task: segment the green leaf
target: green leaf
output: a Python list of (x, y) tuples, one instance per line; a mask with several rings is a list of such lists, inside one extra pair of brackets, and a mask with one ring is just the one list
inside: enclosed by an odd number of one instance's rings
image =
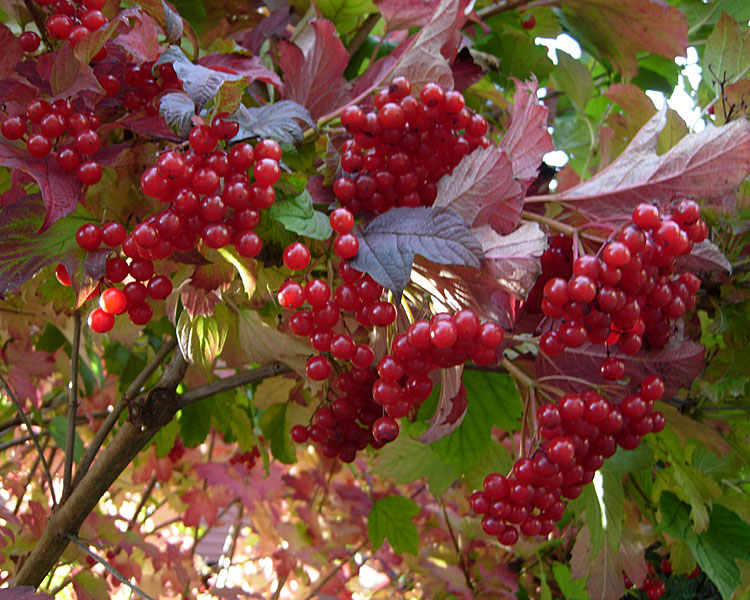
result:
[(290, 425), (287, 420), (287, 403), (281, 404), (274, 404), (264, 411), (259, 420), (259, 425), (266, 440), (270, 442), (272, 455), (278, 460), (285, 464), (293, 464), (296, 460), (296, 456), (295, 449), (290, 436)]
[(687, 542), (698, 564), (718, 589), (724, 600), (728, 600), (741, 584), (741, 574), (734, 560), (708, 543), (700, 535), (688, 538)]
[(666, 491), (661, 494), (659, 501), (659, 508), (661, 515), (661, 520), (656, 529), (665, 532), (677, 539), (684, 540), (692, 533), (692, 526), (690, 520), (690, 508), (688, 504), (681, 502), (679, 498), (671, 492)]
[(680, 8), (685, 14), (692, 33), (704, 26), (712, 26), (718, 21), (722, 13), (725, 12), (738, 21), (742, 21), (747, 22), (750, 18), (750, 4), (744, 0), (720, 0), (710, 3), (706, 3), (699, 0), (684, 0), (680, 4)]
[(554, 562), (552, 567), (554, 576), (561, 591), (566, 600), (589, 600), (589, 596), (585, 589), (586, 579), (581, 579), (573, 580), (569, 567), (561, 563)]
[(327, 216), (320, 212), (313, 209), (311, 195), (305, 190), (300, 195), (275, 203), (269, 210), (270, 216), (281, 224), (288, 230), (303, 236), (318, 240), (325, 240), (330, 238), (333, 233)]
[(708, 543), (718, 548), (722, 548), (735, 557), (750, 562), (750, 526), (734, 512), (720, 505), (714, 505), (710, 515), (710, 525), (707, 531), (700, 536)]
[(213, 398), (205, 398), (181, 409), (179, 419), (180, 432), (184, 445), (191, 448), (195, 447), (204, 442), (210, 431), (212, 413), (218, 409)]
[(583, 118), (579, 117), (564, 116), (556, 118), (554, 121), (553, 139), (556, 150), (561, 150), (573, 157), (583, 160), (588, 156), (590, 150), (591, 138), (591, 130), (588, 126)]
[(706, 47), (702, 63), (703, 69), (703, 79), (710, 87), (714, 88), (717, 82), (730, 82), (742, 74), (747, 73), (750, 62), (750, 33), (746, 25), (741, 25), (724, 12), (706, 41)]
[(340, 34), (351, 32), (366, 15), (377, 12), (377, 8), (371, 0), (317, 0), (316, 5), (324, 17), (333, 22)]
[(407, 552), (417, 556), (419, 539), (416, 526), (412, 520), (420, 511), (419, 506), (409, 499), (399, 496), (388, 496), (374, 502), (368, 517), (368, 534), (374, 551), (379, 549), (387, 538), (394, 551), (399, 554)]
[(236, 268), (242, 282), (244, 291), (249, 299), (252, 296), (256, 288), (256, 284), (257, 278), (254, 260), (239, 256), (234, 249), (227, 246), (217, 250), (222, 257)]
[(133, 348), (122, 344), (116, 341), (113, 341), (105, 347), (103, 358), (108, 372), (118, 374), (117, 383), (117, 389), (119, 393), (123, 393), (147, 364), (147, 359), (143, 353), (135, 352)]
[(430, 445), (445, 463), (465, 472), (480, 463), (492, 444), (491, 430), (494, 425), (508, 431), (519, 430), (523, 407), (512, 378), (506, 374), (480, 371), (464, 371), (463, 378), (467, 399), (467, 408), (463, 421), (455, 430), (445, 437)]
[(501, 73), (490, 73), (489, 78), (505, 87), (512, 87), (512, 83), (509, 78), (513, 77), (524, 80), (535, 74), (540, 81), (544, 80), (554, 68), (554, 64), (550, 60), (544, 47), (537, 45), (523, 32), (516, 31), (512, 29), (500, 29), (479, 41), (474, 47), (478, 50), (490, 53), (500, 59)]
[(638, 471), (651, 467), (655, 463), (655, 458), (652, 450), (643, 443), (633, 450), (625, 450), (619, 447), (614, 455), (606, 460), (601, 470), (606, 473), (622, 476), (626, 474)]
[[(50, 421), (48, 428), (51, 436), (59, 448), (64, 452), (66, 448), (68, 421), (67, 417), (57, 416)], [(77, 463), (83, 453), (84, 449), (82, 440), (76, 431), (75, 435), (73, 459)]]
[(174, 445), (175, 439), (179, 431), (180, 425), (176, 420), (172, 420), (167, 425), (163, 427), (156, 433), (152, 439), (155, 446), (155, 450), (157, 458), (162, 458), (166, 456)]
[(455, 466), (446, 465), (430, 446), (411, 438), (407, 435), (401, 435), (393, 442), (385, 446), (378, 455), (373, 464), (373, 472), (381, 476), (393, 478), (396, 484), (409, 483), (425, 477), (429, 479), (429, 488), (432, 494), (438, 497), (460, 477), (461, 473)]
[[(258, 444), (258, 440), (253, 428), (253, 424), (250, 416), (246, 410), (241, 406), (235, 403), (230, 403), (227, 411), (230, 422), (229, 426), (233, 435), (237, 438), (243, 451), (250, 451)], [(287, 431), (287, 438), (289, 436)]]
[(591, 74), (581, 60), (576, 60), (563, 51), (557, 50), (558, 64), (551, 76), (554, 86), (570, 100), (579, 114), (583, 115), (587, 104), (593, 93), (594, 88)]
[(197, 366), (205, 372), (210, 370), (216, 358), (223, 348), (229, 329), (229, 312), (225, 304), (219, 304), (215, 307), (213, 316), (196, 315), (191, 319), (187, 311), (182, 311), (177, 324), (177, 334), (180, 348), (187, 361)]
[(202, 0), (170, 0), (182, 17), (184, 17), (196, 31), (197, 33), (201, 33), (202, 27), (205, 23), (207, 19), (207, 14)]

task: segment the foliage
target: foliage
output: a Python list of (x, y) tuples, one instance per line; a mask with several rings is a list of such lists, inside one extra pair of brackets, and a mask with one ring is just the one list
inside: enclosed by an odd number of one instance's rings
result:
[[(750, 9), (742, 0), (572, 0), (507, 2), (451, 0), (316, 0), (287, 2), (6, 0), (0, 4), (0, 123), (0, 598), (17, 598), (323, 598), (747, 598), (750, 587), (750, 291), (750, 54)], [(537, 478), (524, 514), (556, 490), (557, 518), (516, 527), (489, 524), (490, 473), (505, 474), (518, 485), (528, 458), (553, 457), (552, 443), (588, 458), (601, 421), (574, 418), (550, 434), (543, 411), (578, 393), (624, 413), (658, 376), (665, 389), (642, 437), (624, 429), (605, 462), (586, 462), (586, 475), (546, 488)], [(557, 316), (548, 282), (574, 280), (580, 255), (605, 256), (626, 227), (644, 232), (632, 213), (644, 204), (660, 207), (652, 239), (669, 248), (659, 227), (677, 220), (698, 202), (701, 218), (684, 221), (685, 251), (623, 262), (618, 273), (631, 283), (645, 268), (634, 322), (607, 327), (603, 340), (592, 333), (604, 301), (563, 299)], [(682, 83), (700, 116), (690, 125), (670, 106), (657, 109), (646, 91), (669, 93)], [(701, 284), (657, 336), (645, 321), (695, 280)], [(418, 109), (405, 124), (388, 126), (385, 103), (411, 96)], [(456, 323), (467, 308), (478, 324), (443, 344), (440, 322)], [(584, 320), (584, 338), (557, 353), (548, 344)], [(580, 58), (543, 46), (563, 32), (580, 44)], [(701, 81), (688, 80), (674, 60), (692, 53), (698, 56)], [(124, 225), (123, 238), (88, 244), (82, 231), (101, 238), (104, 222)], [(180, 191), (202, 188), (194, 212), (177, 210)], [(664, 284), (670, 299), (657, 307), (650, 290)], [(422, 347), (409, 338), (420, 324), (431, 331)], [(552, 149), (565, 153), (564, 167), (550, 165)], [(622, 365), (623, 373), (605, 377), (604, 363)], [(449, 93), (466, 110), (443, 110)], [(355, 105), (377, 122), (360, 125)], [(128, 259), (118, 280), (112, 258)]]

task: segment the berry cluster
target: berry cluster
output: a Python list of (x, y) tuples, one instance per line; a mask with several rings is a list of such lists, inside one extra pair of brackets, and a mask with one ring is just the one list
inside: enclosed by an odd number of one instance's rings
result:
[(158, 98), (161, 94), (171, 91), (178, 91), (182, 89), (182, 83), (179, 79), (171, 63), (163, 63), (156, 67), (154, 72), (155, 61), (139, 63), (131, 63), (127, 64), (121, 77), (111, 73), (103, 74), (98, 77), (99, 83), (105, 91), (108, 97), (116, 97), (123, 90), (121, 97), (122, 104), (128, 111), (136, 111), (142, 108), (151, 117), (159, 114), (159, 103)]
[[(107, 24), (109, 19), (102, 12), (107, 0), (34, 0), (37, 5), (45, 7), (50, 6), (52, 10), (45, 23), (46, 32), (52, 39), (60, 41), (66, 40), (73, 48), (85, 36), (90, 32), (94, 31)], [(18, 38), (25, 52), (33, 52), (37, 50), (40, 42), (39, 37), (35, 32), (25, 32)], [(91, 59), (98, 62), (107, 57), (107, 50), (103, 48)]]
[[(700, 216), (699, 206), (693, 200), (681, 200), (669, 214), (664, 214), (655, 206), (641, 203), (633, 212), (632, 223), (622, 230), (617, 239), (604, 245), (598, 257), (587, 255), (580, 256), (573, 262), (570, 277), (551, 277), (544, 284), (541, 308), (547, 317), (560, 320), (558, 325), (544, 334), (540, 342), (540, 349), (549, 356), (554, 356), (569, 348), (579, 347), (587, 341), (596, 344), (616, 345), (624, 355), (633, 355), (641, 349), (645, 340), (650, 348), (661, 348), (670, 340), (674, 322), (695, 304), (695, 296), (700, 286), (700, 279), (692, 273), (673, 274), (676, 257), (691, 252), (694, 243), (705, 240), (708, 228)], [(625, 365), (621, 359), (610, 356), (601, 364), (601, 375), (607, 379), (616, 380), (624, 377)], [(558, 242), (556, 249), (547, 260), (555, 268), (565, 270), (566, 244)]]
[(475, 491), (471, 496), (470, 503), (475, 513), (483, 514), (482, 527), (486, 534), (496, 536), (499, 542), (506, 545), (513, 545), (519, 539), (519, 532), (529, 537), (549, 534), (563, 514), (565, 507), (564, 498), (572, 499), (580, 495), (583, 485), (590, 483), (607, 458), (614, 454), (618, 445), (628, 451), (638, 446), (644, 434), (661, 432), (665, 425), (663, 414), (653, 411), (654, 404), (664, 394), (664, 383), (657, 376), (648, 376), (642, 380), (640, 393), (626, 398), (617, 406), (593, 391), (563, 396), (557, 404), (548, 403), (539, 407), (537, 414), (540, 436), (544, 441), (532, 457), (525, 457), (516, 461), (509, 476), (492, 472), (484, 479), (484, 491)]
[(291, 428), (290, 436), (297, 443), (304, 443), (310, 440), (316, 443), (320, 453), (329, 458), (337, 457), (343, 462), (351, 463), (355, 458), (356, 453), (370, 445), (377, 449), (389, 440), (388, 429), (393, 426), (398, 427), (393, 419), (382, 416), (382, 409), (372, 398), (372, 385), (378, 375), (372, 366), (362, 368), (358, 367), (339, 373), (335, 378), (332, 387), (334, 398), (317, 408), (308, 426), (296, 425)]
[[(261, 249), (262, 241), (253, 228), (259, 224), (261, 210), (269, 208), (275, 200), (274, 185), (280, 176), (281, 147), (273, 140), (261, 140), (255, 147), (245, 142), (235, 144), (225, 149), (217, 148), (218, 140), (229, 140), (237, 134), (238, 125), (217, 116), (211, 124), (195, 126), (189, 136), (189, 149), (183, 152), (167, 151), (158, 158), (157, 165), (146, 170), (141, 178), (141, 186), (146, 195), (157, 199), (168, 206), (134, 227), (129, 235), (122, 224), (112, 222), (99, 226), (90, 222), (81, 226), (76, 235), (77, 244), (86, 251), (96, 251), (102, 244), (116, 251), (120, 246), (125, 257), (113, 256), (106, 261), (106, 279), (111, 283), (121, 283), (127, 278), (133, 279), (120, 290), (111, 286), (101, 294), (100, 307), (90, 314), (89, 324), (93, 330), (102, 333), (110, 330), (114, 323), (114, 315), (127, 311), (132, 322), (138, 326), (150, 321), (153, 311), (145, 299), (163, 300), (172, 292), (172, 283), (166, 275), (155, 273), (153, 260), (169, 258), (175, 250), (190, 251), (200, 242), (210, 248), (221, 248), (231, 243), (239, 254), (246, 257), (255, 257)], [(251, 169), (253, 178), (246, 172)]]
[(342, 149), (341, 165), (344, 175), (334, 181), (333, 191), (337, 199), (354, 214), (361, 211), (381, 213), (394, 206), (431, 206), (436, 198), (438, 181), (443, 175), (450, 174), (463, 156), (480, 146), (487, 147), (490, 142), (484, 137), (488, 129), (487, 121), (481, 115), (472, 113), (466, 106), (462, 94), (454, 90), (445, 92), (438, 84), (429, 83), (422, 88), (418, 98), (411, 94), (411, 83), (403, 77), (396, 77), (388, 88), (377, 93), (374, 99), (375, 110), (367, 111), (356, 105), (349, 106), (341, 113), (341, 123), (353, 138), (346, 141)]

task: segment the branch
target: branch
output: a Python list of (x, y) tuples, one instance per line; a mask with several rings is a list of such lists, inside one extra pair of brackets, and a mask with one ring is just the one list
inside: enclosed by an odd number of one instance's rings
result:
[(74, 450), (75, 444), (76, 422), (75, 418), (78, 406), (78, 368), (80, 348), (81, 322), (80, 308), (74, 312), (74, 328), (71, 357), (71, 374), (67, 416), (68, 416), (65, 456), (65, 464), (63, 478), (63, 489), (61, 502), (65, 502), (71, 491)]
[(366, 539), (356, 547), (350, 551), (348, 556), (344, 559), (325, 576), (319, 580), (314, 588), (309, 593), (304, 600), (312, 600), (323, 587), (330, 581), (349, 559), (353, 557), (369, 543), (369, 539)]
[(0, 451), (3, 451), (14, 446), (21, 445), (32, 439), (32, 435), (24, 435), (26, 436), (19, 437), (0, 444)]
[(28, 431), (40, 457), (41, 462), (49, 483), (50, 492), (53, 503), (53, 507), (57, 505), (56, 495), (54, 491), (53, 480), (50, 470), (45, 458), (37, 437), (33, 430), (27, 415), (26, 415), (20, 402), (13, 392), (9, 384), (4, 377), (0, 374), (0, 380), (5, 388), (7, 393), (16, 407)]
[(100, 564), (111, 574), (121, 582), (127, 586), (132, 590), (147, 600), (155, 600), (132, 583), (126, 578), (115, 568), (110, 564), (92, 551), (77, 537), (73, 535), (67, 535), (68, 539), (81, 549), (85, 553)]
[(203, 386), (188, 391), (180, 396), (180, 407), (183, 408), (198, 401), (216, 394), (263, 380), (267, 378), (286, 373), (291, 371), (290, 367), (284, 363), (278, 362), (274, 362), (268, 365), (248, 370), (238, 374), (218, 380)]
[(460, 566), (465, 578), (468, 587), (473, 593), (474, 587), (471, 578), (471, 574), (468, 565), (467, 565), (452, 526), (451, 526), (445, 505), (442, 501), (441, 506), (450, 536), (459, 558)]
[(88, 470), (102, 444), (119, 419), (121, 413), (125, 407), (127, 402), (133, 398), (168, 355), (177, 345), (177, 340), (173, 338), (161, 346), (150, 363), (142, 370), (114, 406), (112, 411), (97, 432), (94, 438), (89, 444), (78, 465), (72, 487), (75, 488)]
[(357, 30), (347, 47), (347, 49), (349, 56), (353, 56), (363, 45), (372, 30), (380, 19), (380, 13), (372, 13), (367, 18)]
[(155, 486), (157, 479), (156, 475), (152, 475), (152, 476), (145, 489), (141, 496), (140, 502), (133, 515), (127, 527), (128, 531), (132, 529), (137, 521), (139, 515), (149, 498)]
[(83, 522), (112, 484), (128, 466), (134, 458), (159, 430), (171, 420), (180, 407), (179, 396), (173, 391), (181, 381), (188, 366), (181, 352), (176, 351), (168, 364), (156, 388), (135, 398), (131, 406), (131, 416), (122, 425), (98, 458), (75, 486), (67, 502), (51, 513), (47, 526), (35, 547), (15, 575), (13, 586), (29, 585), (38, 586), (63, 553), (70, 540), (70, 536), (75, 536)]

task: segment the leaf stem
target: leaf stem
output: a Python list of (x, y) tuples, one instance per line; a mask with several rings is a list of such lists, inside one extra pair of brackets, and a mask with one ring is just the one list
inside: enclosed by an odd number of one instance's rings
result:
[(80, 309), (76, 309), (74, 315), (74, 328), (71, 357), (71, 372), (67, 416), (67, 427), (65, 459), (63, 478), (63, 488), (61, 502), (65, 502), (70, 494), (71, 490), (76, 431), (76, 416), (78, 405), (78, 373), (80, 349), (81, 325), (81, 316)]
[(347, 46), (347, 50), (351, 58), (363, 45), (372, 30), (380, 19), (380, 13), (376, 12), (369, 15), (358, 29)]
[(445, 521), (453, 544), (458, 556), (461, 569), (464, 575), (465, 580), (468, 587), (473, 593), (474, 589), (470, 571), (470, 570), (465, 560), (456, 536), (455, 534), (446, 510), (445, 503), (441, 500), (441, 506)]
[(53, 479), (42, 449), (37, 436), (33, 430), (31, 423), (22, 406), (6, 379), (0, 373), (0, 379), (8, 395), (18, 411), (29, 433), (38, 453), (46, 476), (48, 480), (53, 507), (57, 506), (57, 501), (53, 483)]
[[(551, 218), (528, 211), (522, 211), (522, 218), (532, 221), (547, 225), (553, 229), (572, 237), (576, 232), (576, 228)], [(552, 196), (547, 196), (547, 200), (551, 200)]]

